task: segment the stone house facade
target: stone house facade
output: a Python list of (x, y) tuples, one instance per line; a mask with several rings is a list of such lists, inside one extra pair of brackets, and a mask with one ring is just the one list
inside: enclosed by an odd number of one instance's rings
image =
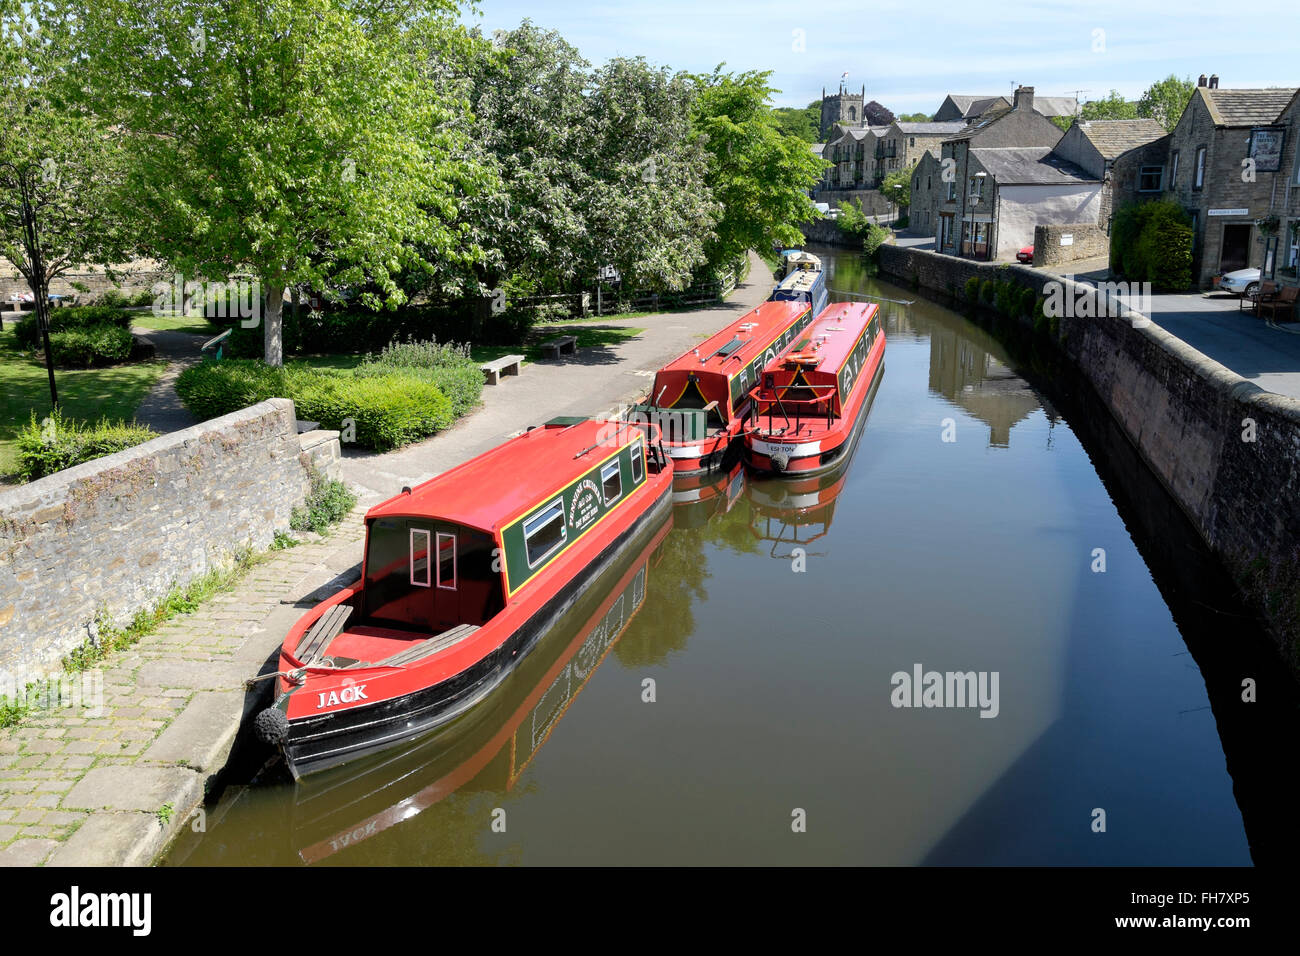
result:
[(942, 178), (939, 160), (934, 153), (926, 151), (921, 157), (913, 172), (911, 180), (911, 204), (909, 212), (909, 228), (916, 232), (933, 235), (937, 226), (935, 219), (938, 197), (945, 187)]
[(1211, 287), (1214, 276), (1243, 268), (1264, 266), (1269, 234), (1256, 223), (1272, 213), (1279, 198), (1285, 199), (1288, 172), (1273, 154), (1289, 132), (1278, 123), (1285, 113), (1291, 116), (1296, 89), (1219, 89), (1216, 77), (1197, 87), (1169, 137), (1168, 193), (1190, 213), (1193, 225), (1193, 281), (1197, 288)]
[(986, 184), (990, 172), (970, 155), (974, 149), (1038, 148), (1048, 153), (1061, 140), (1062, 132), (1052, 121), (1034, 110), (1034, 91), (1032, 87), (1020, 87), (1010, 108), (996, 108), (967, 125), (956, 135), (942, 142), (939, 163), (939, 179), (943, 184), (936, 192), (928, 219), (933, 223), (937, 252), (989, 259), (998, 246), (993, 227), (996, 217), (996, 189)]
[[(1279, 226), (1271, 236), (1265, 236), (1265, 267), (1261, 278), (1292, 286), (1300, 285), (1300, 185), (1300, 91), (1297, 91), (1275, 120), (1276, 124), (1284, 130), (1284, 141), (1274, 190), (1270, 195), (1270, 202), (1262, 218), (1277, 217)], [(1269, 246), (1273, 246), (1273, 256), (1268, 256)]]
[(1133, 120), (1075, 121), (1053, 150), (1060, 157), (1073, 163), (1104, 184), (1097, 223), (1108, 229), (1114, 210), (1127, 203), (1160, 197), (1166, 184), (1169, 136), (1162, 125), (1154, 119), (1131, 119)]

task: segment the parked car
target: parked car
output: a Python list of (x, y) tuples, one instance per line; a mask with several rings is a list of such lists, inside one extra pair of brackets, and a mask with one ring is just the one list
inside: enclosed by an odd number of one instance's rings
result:
[(1020, 248), (1015, 255), (1018, 262), (1032, 265), (1034, 253), (1033, 245)]
[(1218, 289), (1239, 295), (1252, 295), (1258, 292), (1260, 284), (1260, 270), (1256, 268), (1248, 268), (1226, 273), (1219, 278)]

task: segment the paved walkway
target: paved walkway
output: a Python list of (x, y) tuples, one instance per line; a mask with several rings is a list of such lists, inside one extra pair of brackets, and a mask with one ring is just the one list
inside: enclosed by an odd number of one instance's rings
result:
[(514, 431), (561, 414), (597, 412), (648, 388), (650, 371), (767, 297), (772, 275), (759, 258), (752, 257), (750, 276), (722, 307), (608, 322), (647, 328), (643, 335), (609, 348), (586, 350), (561, 362), (536, 363), (485, 392), (485, 406), (451, 430), (424, 443), (384, 455), (349, 455), (343, 473), (366, 497), (331, 535), (270, 555), (229, 592), (214, 598), (189, 615), (182, 615), (102, 665), (103, 707), (98, 714), (71, 708), (36, 711), (16, 729), (0, 730), (0, 865), (150, 865), (182, 827), (193, 826), (208, 778), (225, 764), (241, 720), (265, 707), (270, 681), (246, 692), (242, 681), (269, 669), (285, 632), (303, 611), (359, 574), (365, 504), (489, 448)]
[(182, 403), (175, 390), (175, 380), (185, 368), (199, 361), (199, 348), (210, 336), (169, 330), (155, 330), (134, 326), (131, 332), (154, 345), (156, 357), (168, 361), (168, 368), (149, 391), (135, 413), (135, 420), (151, 427), (162, 434), (183, 429), (197, 424), (197, 420)]

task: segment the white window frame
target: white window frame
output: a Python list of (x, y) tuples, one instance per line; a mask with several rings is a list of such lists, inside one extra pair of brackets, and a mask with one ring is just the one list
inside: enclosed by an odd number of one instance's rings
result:
[(644, 474), (643, 449), (644, 445), (639, 439), (630, 446), (632, 455), (631, 460), (632, 483), (634, 487), (641, 483)]
[[(431, 530), (411, 528), (409, 532), (409, 553), (408, 557), (409, 575), (409, 581), (412, 586), (428, 588), (432, 586), (432, 554), (431, 550), (432, 534)], [(416, 579), (416, 539), (417, 535), (423, 536), (425, 557), (424, 582)]]
[[(620, 499), (623, 492), (621, 474), (621, 465), (617, 457), (601, 467), (600, 477), (603, 503), (607, 506)], [(618, 491), (611, 497), (607, 495), (606, 484), (612, 476), (618, 479)]]
[(1176, 150), (1172, 152), (1171, 158), (1169, 182), (1169, 188), (1172, 190), (1177, 188), (1177, 176), (1179, 164), (1180, 151)]
[[(448, 532), (436, 532), (435, 537), (437, 563), (436, 580), (438, 589), (457, 591), (458, 563), (456, 534)], [(450, 584), (444, 583), (442, 576), (442, 554), (441, 543), (444, 538), (451, 538), (452, 575)]]
[(1207, 157), (1207, 147), (1201, 146), (1196, 149), (1193, 182), (1193, 189), (1198, 191), (1204, 189), (1205, 177), (1205, 169)]
[[(563, 496), (560, 496), (539, 509), (523, 523), (523, 528), (525, 556), (531, 571), (553, 555), (567, 543), (567, 521), (564, 508)], [(540, 527), (544, 526), (554, 519), (550, 515), (558, 506), (561, 525), (561, 535), (554, 545), (547, 551), (534, 559), (530, 556), (528, 543), (530, 535)], [(547, 518), (539, 525), (535, 524), (541, 518)], [(530, 524), (536, 525), (530, 530)]]

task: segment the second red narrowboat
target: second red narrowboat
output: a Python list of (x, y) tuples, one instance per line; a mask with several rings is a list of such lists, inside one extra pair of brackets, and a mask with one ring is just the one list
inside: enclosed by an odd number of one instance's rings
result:
[(794, 343), (762, 370), (760, 383), (751, 391), (751, 414), (745, 426), (744, 439), (748, 464), (757, 472), (792, 476), (817, 474), (835, 468), (859, 437), (869, 404), (867, 398), (883, 365), (885, 337), (876, 304), (838, 303), (827, 307)]
[(657, 431), (620, 422), (565, 419), (531, 430), (371, 509), (366, 516), (366, 544), (361, 580), (311, 609), (289, 632), (281, 648), (275, 704), (258, 715), (254, 725), (261, 740), (279, 747), (294, 776), (332, 766), (422, 734), (459, 716), (495, 689), (553, 623), (642, 530), (662, 524), (671, 511), (671, 468), (657, 448)]
[(634, 406), (628, 411), (633, 421), (652, 421), (662, 432), (662, 447), (672, 460), (674, 474), (678, 477), (713, 471), (737, 459), (727, 454), (738, 436), (750, 401), (750, 390), (763, 366), (776, 357), (810, 322), (813, 308), (805, 301), (766, 301), (658, 371), (647, 404)]

